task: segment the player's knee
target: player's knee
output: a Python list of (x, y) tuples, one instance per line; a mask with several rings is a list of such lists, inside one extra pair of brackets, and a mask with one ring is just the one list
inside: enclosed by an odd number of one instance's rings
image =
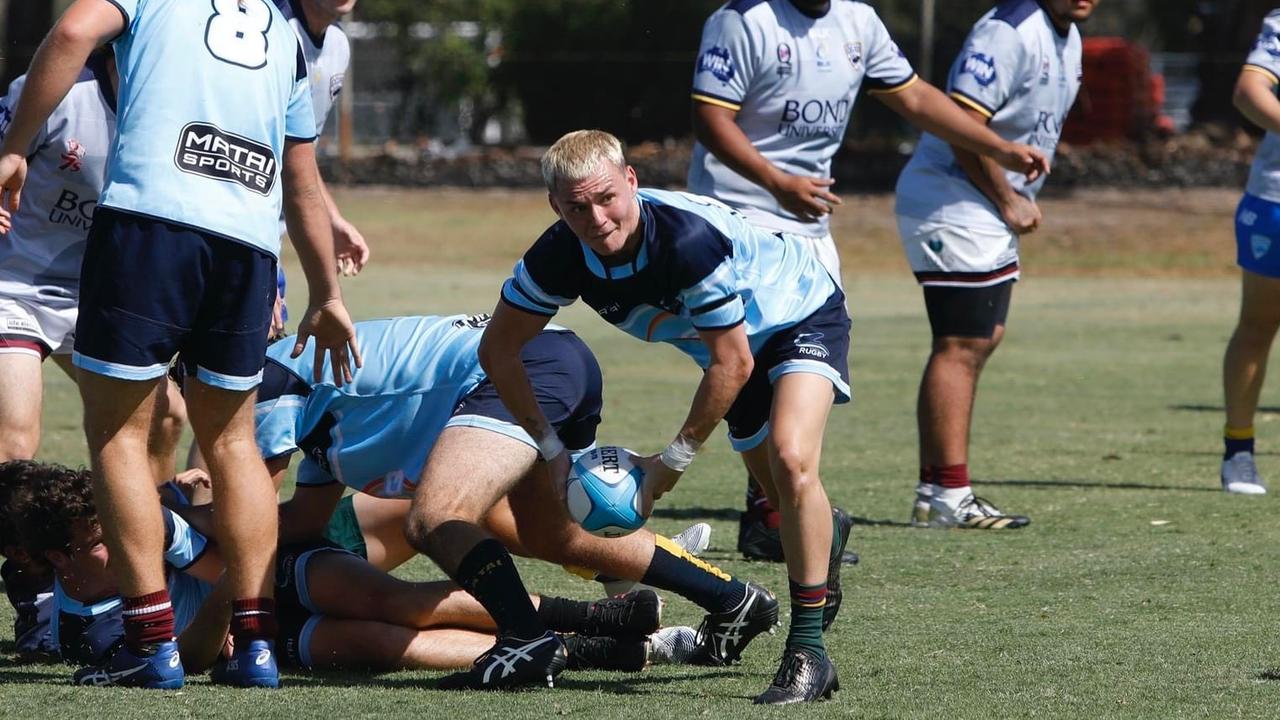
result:
[(784, 498), (801, 498), (812, 492), (820, 483), (815, 464), (798, 442), (784, 442), (775, 446), (776, 463), (773, 468), (774, 481), (780, 495)]
[(8, 424), (0, 424), (0, 462), (15, 460), (25, 460), (34, 458), (37, 451), (40, 439), (40, 431), (38, 427), (9, 426)]
[(964, 365), (979, 370), (994, 351), (999, 341), (993, 338), (971, 337), (939, 337), (934, 340), (933, 354), (944, 362)]

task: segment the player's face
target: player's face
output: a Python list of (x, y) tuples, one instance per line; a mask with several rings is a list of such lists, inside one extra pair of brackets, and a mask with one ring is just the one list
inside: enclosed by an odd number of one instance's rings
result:
[(637, 233), (639, 210), (636, 198), (638, 183), (632, 167), (621, 168), (603, 160), (594, 174), (580, 181), (559, 183), (555, 191), (549, 194), (550, 203), (559, 217), (565, 221), (578, 238), (600, 256), (609, 256), (631, 250), (640, 237)]
[(94, 601), (117, 593), (115, 582), (107, 568), (108, 560), (108, 551), (102, 539), (102, 531), (100, 526), (83, 521), (73, 523), (70, 546), (65, 553), (53, 553), (52, 560), (61, 581), (72, 596), (82, 601)]
[(1102, 0), (1049, 0), (1048, 5), (1050, 12), (1060, 24), (1084, 22), (1089, 18), (1098, 4)]

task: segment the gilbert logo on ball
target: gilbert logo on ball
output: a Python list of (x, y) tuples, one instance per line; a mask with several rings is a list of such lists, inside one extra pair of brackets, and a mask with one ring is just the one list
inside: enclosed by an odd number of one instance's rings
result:
[(616, 446), (602, 446), (583, 454), (571, 466), (566, 489), (568, 510), (573, 519), (589, 532), (600, 537), (619, 537), (633, 532), (644, 524), (645, 519), (640, 510), (640, 493), (644, 472), (632, 462), (632, 451)]

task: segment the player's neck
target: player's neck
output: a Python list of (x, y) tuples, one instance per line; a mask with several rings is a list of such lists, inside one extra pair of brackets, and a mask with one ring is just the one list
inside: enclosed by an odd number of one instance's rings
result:
[(1073, 24), (1073, 20), (1069, 17), (1064, 15), (1060, 15), (1055, 12), (1049, 3), (1043, 2), (1039, 2), (1040, 5), (1060, 35), (1066, 35), (1070, 30)]
[(794, 7), (800, 12), (805, 15), (812, 18), (820, 18), (825, 16), (829, 11), (831, 7), (831, 0), (789, 0)]
[(308, 33), (315, 37), (321, 38), (325, 35), (327, 28), (339, 19), (340, 15), (325, 11), (313, 0), (299, 0), (303, 13), (303, 22), (307, 29)]

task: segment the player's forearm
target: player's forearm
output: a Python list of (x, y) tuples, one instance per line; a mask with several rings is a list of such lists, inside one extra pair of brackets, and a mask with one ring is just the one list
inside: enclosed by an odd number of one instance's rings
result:
[(310, 144), (296, 143), (287, 148), (284, 166), (284, 210), (288, 234), (296, 250), (306, 278), (313, 303), (318, 305), (340, 297), (336, 268), (332, 227), (322, 193), (318, 171), (310, 148), (303, 149), (296, 146)]
[(681, 436), (699, 445), (705, 442), (730, 408), (750, 376), (753, 368), (752, 359), (748, 356), (744, 358), (735, 358), (726, 362), (712, 363), (705, 372), (696, 392), (686, 419), (680, 431)]
[(934, 86), (920, 80), (900, 93), (876, 96), (918, 128), (942, 139), (950, 144), (980, 155), (991, 156), (1004, 151), (1009, 143), (989, 128), (973, 119), (953, 101)]
[(734, 114), (726, 109), (695, 102), (693, 117), (694, 132), (697, 140), (720, 161), (735, 172), (772, 193), (777, 189), (777, 178), (782, 172), (760, 153), (734, 120)]
[(989, 158), (977, 155), (963, 148), (951, 146), (957, 162), (972, 183), (1002, 211), (1013, 203), (1016, 192), (1010, 184), (1002, 167), (997, 163)]
[(1280, 99), (1275, 95), (1274, 86), (1261, 74), (1245, 70), (1237, 83), (1233, 96), (1233, 104), (1247, 119), (1267, 132), (1280, 133)]
[(331, 226), (340, 222), (344, 219), (338, 209), (335, 201), (322, 175), (317, 174), (317, 184), (321, 197), (326, 209)]

